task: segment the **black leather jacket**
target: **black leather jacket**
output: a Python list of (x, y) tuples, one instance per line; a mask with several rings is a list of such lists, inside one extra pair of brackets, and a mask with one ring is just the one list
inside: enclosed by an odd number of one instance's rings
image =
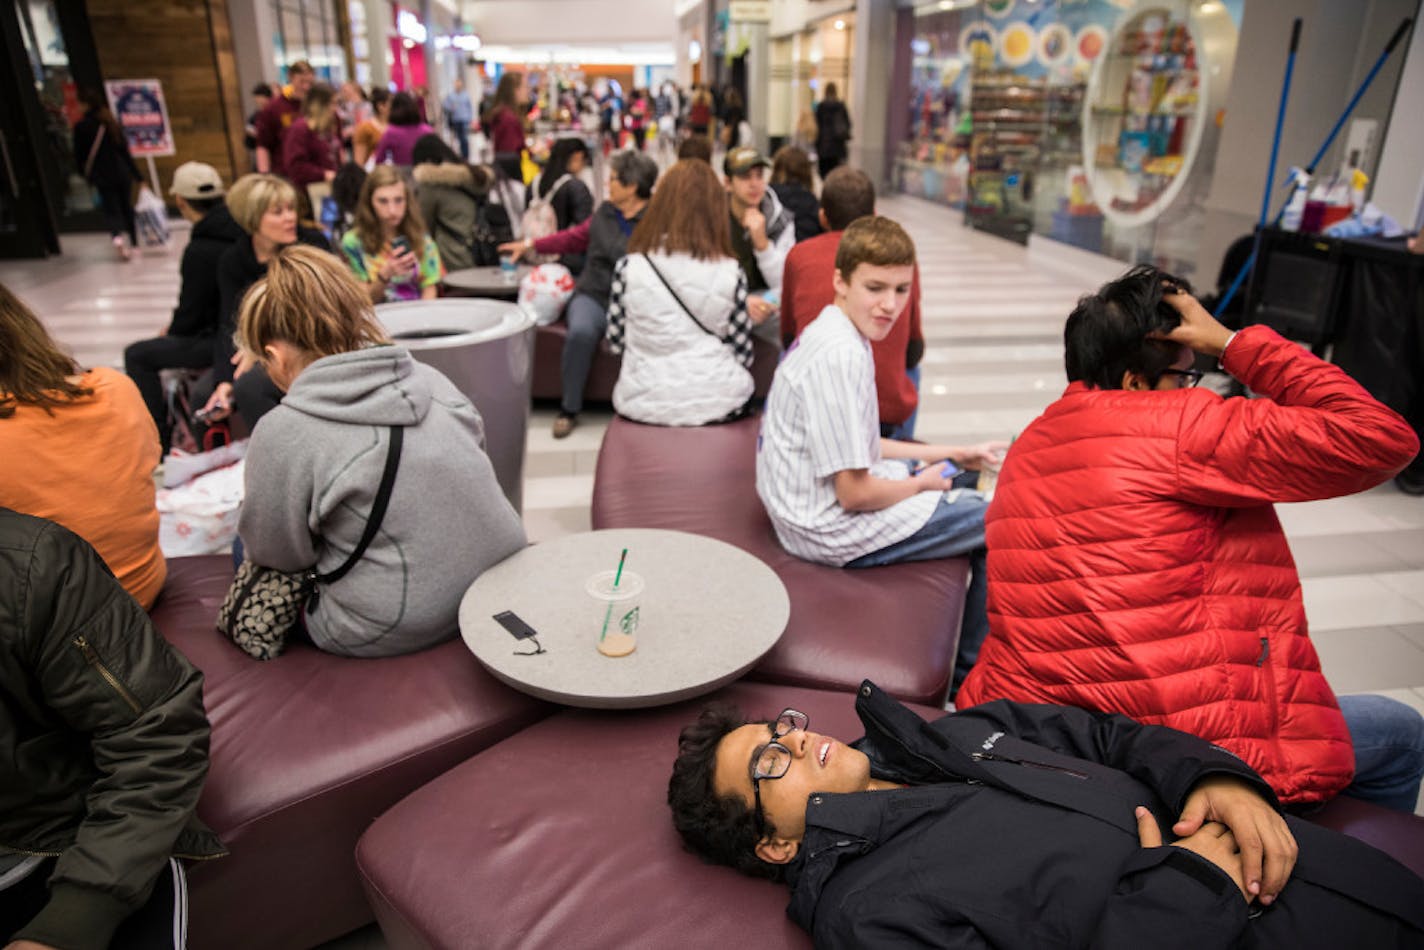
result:
[(146, 614), (115, 580), (100, 557), (83, 540), (56, 524), (0, 508), (0, 852), (55, 855), (59, 858), (50, 882), (50, 903), (16, 936), (67, 948), (106, 947), (116, 925), (145, 901), (169, 856), (211, 858), (225, 853), (218, 839), (195, 819), (194, 811), (208, 767), (209, 725), (202, 705), (202, 675), (156, 633)]
[(1133, 809), (1142, 804), (1154, 812), (1166, 839), (1191, 789), (1205, 776), (1226, 772), (1250, 782), (1274, 805), (1271, 789), (1237, 757), (1194, 736), (1117, 716), (1055, 706), (992, 702), (927, 723), (866, 681), (856, 702), (867, 736), (855, 744), (870, 757), (872, 775), (911, 786), (903, 789), (809, 796), (804, 841), (787, 874), (792, 887), (789, 916), (813, 934), (817, 948), (981, 947), (1188, 950), (1236, 947), (1337, 947), (1341, 942), (1374, 948), (1424, 945), (1424, 883), (1392, 859), (1354, 839), (1288, 818), (1301, 850), (1294, 873), (1275, 904), (1257, 914), (1225, 872), (1191, 852), (1171, 847), (1140, 847)]

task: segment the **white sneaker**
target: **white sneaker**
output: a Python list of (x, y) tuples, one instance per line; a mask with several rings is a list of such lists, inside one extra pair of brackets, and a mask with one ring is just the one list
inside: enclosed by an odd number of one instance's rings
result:
[(131, 260), (132, 256), (132, 251), (123, 235), (113, 235), (112, 242), (120, 258), (125, 261)]

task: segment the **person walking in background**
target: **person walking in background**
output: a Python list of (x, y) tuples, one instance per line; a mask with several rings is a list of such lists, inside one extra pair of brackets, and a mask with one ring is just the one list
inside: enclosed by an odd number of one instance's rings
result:
[(644, 150), (648, 126), (652, 119), (652, 106), (646, 90), (635, 89), (630, 97), (627, 108), (625, 127), (632, 137), (633, 146), (640, 151)]
[(697, 426), (740, 418), (746, 411), (755, 386), (749, 370), (753, 360), (751, 325), (746, 312), (746, 279), (732, 250), (723, 190), (714, 171), (704, 161), (682, 160), (665, 172), (614, 273), (609, 305), (607, 337), (613, 352), (623, 354), (622, 367), (612, 395), (615, 411), (632, 420), (652, 425)]
[(469, 132), (471, 123), (474, 117), (473, 105), (462, 80), (457, 78), (454, 82), (453, 90), (447, 94), (442, 103), (442, 107), (447, 125), (456, 143), (461, 158), (465, 161), (469, 161)]
[(373, 110), (360, 85), (349, 80), (341, 83), (336, 98), (336, 111), (338, 115), (341, 141), (344, 150), (351, 150), (355, 129), (370, 116)]
[(813, 176), (809, 158), (805, 152), (797, 147), (788, 145), (780, 148), (773, 156), (771, 186), (783, 206), (793, 213), (795, 221), (795, 239), (798, 243), (823, 232), (819, 219), (820, 205), (813, 190)]
[(123, 260), (130, 260), (137, 246), (136, 223), (132, 188), (143, 180), (133, 160), (123, 133), (109, 106), (103, 90), (95, 87), (87, 87), (80, 91), (80, 100), (86, 107), (85, 113), (73, 129), (73, 147), (75, 156), (80, 160), (85, 179), (97, 190), (103, 215), (116, 251)]
[(822, 179), (846, 160), (848, 152), (847, 143), (851, 138), (852, 129), (848, 111), (838, 95), (838, 88), (833, 81), (826, 84), (824, 99), (816, 106), (815, 117), (817, 131), (816, 148), (819, 171)]
[(255, 169), (257, 142), (257, 119), (272, 99), (273, 92), (270, 85), (264, 82), (254, 86), (251, 92), (254, 104), (254, 111), (248, 116), (244, 129), (244, 146), (248, 152), (250, 161)]
[(374, 151), (374, 159), (377, 164), (387, 163), (407, 167), (413, 164), (412, 156), (415, 143), (423, 136), (434, 130), (422, 121), (415, 98), (410, 93), (400, 92), (392, 97), (388, 115), (389, 123)]
[(339, 124), (332, 87), (320, 82), (311, 88), (303, 102), (302, 114), (283, 135), (282, 164), (286, 171), (286, 176), (297, 188), (300, 194), (304, 194), (308, 185), (332, 181), (339, 166), (341, 143)]
[(32, 310), (0, 284), (0, 460), (0, 507), (55, 521), (92, 543), (127, 591), (146, 609), (153, 604), (166, 578), (166, 563), (158, 542), (159, 517), (155, 505), (154, 472), (162, 457), (156, 427), (134, 383), (120, 371), (102, 366), (83, 372), (50, 336)]
[(705, 86), (696, 86), (688, 109), (687, 124), (690, 134), (694, 136), (704, 137), (708, 136), (713, 119), (713, 98)]
[(284, 133), (300, 115), (302, 103), (316, 80), (314, 68), (304, 59), (291, 64), (288, 70), (289, 85), (281, 88), (256, 118), (256, 169), (260, 173), (286, 174), (281, 162)]
[(525, 145), (524, 115), (527, 98), (523, 74), (516, 71), (506, 71), (500, 78), (490, 110), (482, 118), (481, 123), (493, 149), (496, 167), (511, 181), (522, 182), (521, 155)]
[(719, 134), (719, 139), (723, 147), (728, 150), (751, 145), (751, 141), (743, 141), (744, 137), (743, 124), (746, 120), (746, 111), (741, 94), (735, 87), (729, 86), (724, 95), (722, 110), (720, 114), (721, 128)]
[(401, 172), (392, 166), (380, 165), (370, 174), (362, 188), (355, 225), (342, 239), (341, 248), (352, 271), (376, 303), (436, 298), (444, 270), (436, 243), (428, 234), (411, 190)]
[[(484, 570), (527, 545), (520, 519), (501, 490), (486, 452), (482, 419), (475, 407), (448, 379), (387, 338), (367, 294), (340, 262), (314, 249), (291, 246), (272, 258), (266, 277), (245, 296), (236, 334), (248, 359), (259, 360), (286, 397), (254, 432), (246, 458), (244, 503), (238, 528), (246, 559), (283, 572), (331, 571), (347, 559), (367, 526), (395, 426), (402, 434), (397, 473), (379, 531), (348, 575), (323, 587), (303, 616), (303, 626), (317, 649), (348, 656), (389, 656), (424, 649), (456, 635), (458, 606), (467, 588)], [(392, 169), (378, 168), (373, 177), (398, 174)]]
[(214, 353), (213, 338), (219, 327), (221, 297), (218, 277), (219, 263), (224, 253), (246, 235), (227, 209), (221, 177), (211, 165), (188, 161), (175, 170), (170, 191), (182, 217), (193, 226), (181, 260), (179, 299), (164, 335), (130, 344), (124, 351), (124, 369), (137, 386), (158, 429), (163, 456), (168, 454), (173, 429), (159, 373), (166, 368), (198, 369), (211, 367)]

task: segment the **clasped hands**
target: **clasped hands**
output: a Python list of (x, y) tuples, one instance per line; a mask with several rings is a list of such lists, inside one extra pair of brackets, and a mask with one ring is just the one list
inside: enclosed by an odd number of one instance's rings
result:
[[(1178, 838), (1171, 844), (1193, 852), (1228, 873), (1248, 902), (1256, 900), (1268, 906), (1280, 895), (1295, 865), (1299, 848), (1283, 818), (1254, 788), (1235, 776), (1217, 775), (1200, 781), (1190, 794), (1172, 831)], [(1135, 811), (1141, 847), (1157, 848), (1163, 845), (1161, 831), (1149, 809), (1139, 806)]]

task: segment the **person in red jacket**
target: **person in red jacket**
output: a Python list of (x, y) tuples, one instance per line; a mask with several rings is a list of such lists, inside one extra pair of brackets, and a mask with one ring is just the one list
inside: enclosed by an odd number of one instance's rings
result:
[[(855, 220), (875, 214), (875, 188), (868, 175), (858, 169), (843, 166), (829, 173), (821, 190), (819, 220), (826, 232), (794, 245), (785, 262), (782, 283), (781, 339), (784, 349), (789, 349), (796, 338), (835, 298), (833, 283), (836, 253), (843, 231)], [(913, 439), (913, 423), (918, 403), (916, 383), (910, 373), (916, 370), (925, 347), (921, 322), (919, 272), (916, 264), (907, 309), (885, 339), (871, 342), (881, 437), (904, 441)]]
[[(1025, 430), (1008, 454), (986, 519), (989, 637), (956, 699), (961, 708), (997, 699), (1070, 705), (1112, 712), (1199, 735), (1235, 753), (1263, 775), (1285, 803), (1316, 803), (1342, 793), (1412, 812), (1424, 770), (1424, 720), (1411, 708), (1379, 696), (1334, 696), (1308, 634), (1300, 581), (1273, 504), (1343, 496), (1379, 485), (1403, 468), (1420, 448), (1408, 424), (1342, 372), (1261, 325), (1230, 333), (1178, 281), (1147, 265), (1081, 299), (1065, 325), (1067, 391)], [(1195, 387), (1194, 351), (1213, 357), (1260, 398), (1229, 398)]]

